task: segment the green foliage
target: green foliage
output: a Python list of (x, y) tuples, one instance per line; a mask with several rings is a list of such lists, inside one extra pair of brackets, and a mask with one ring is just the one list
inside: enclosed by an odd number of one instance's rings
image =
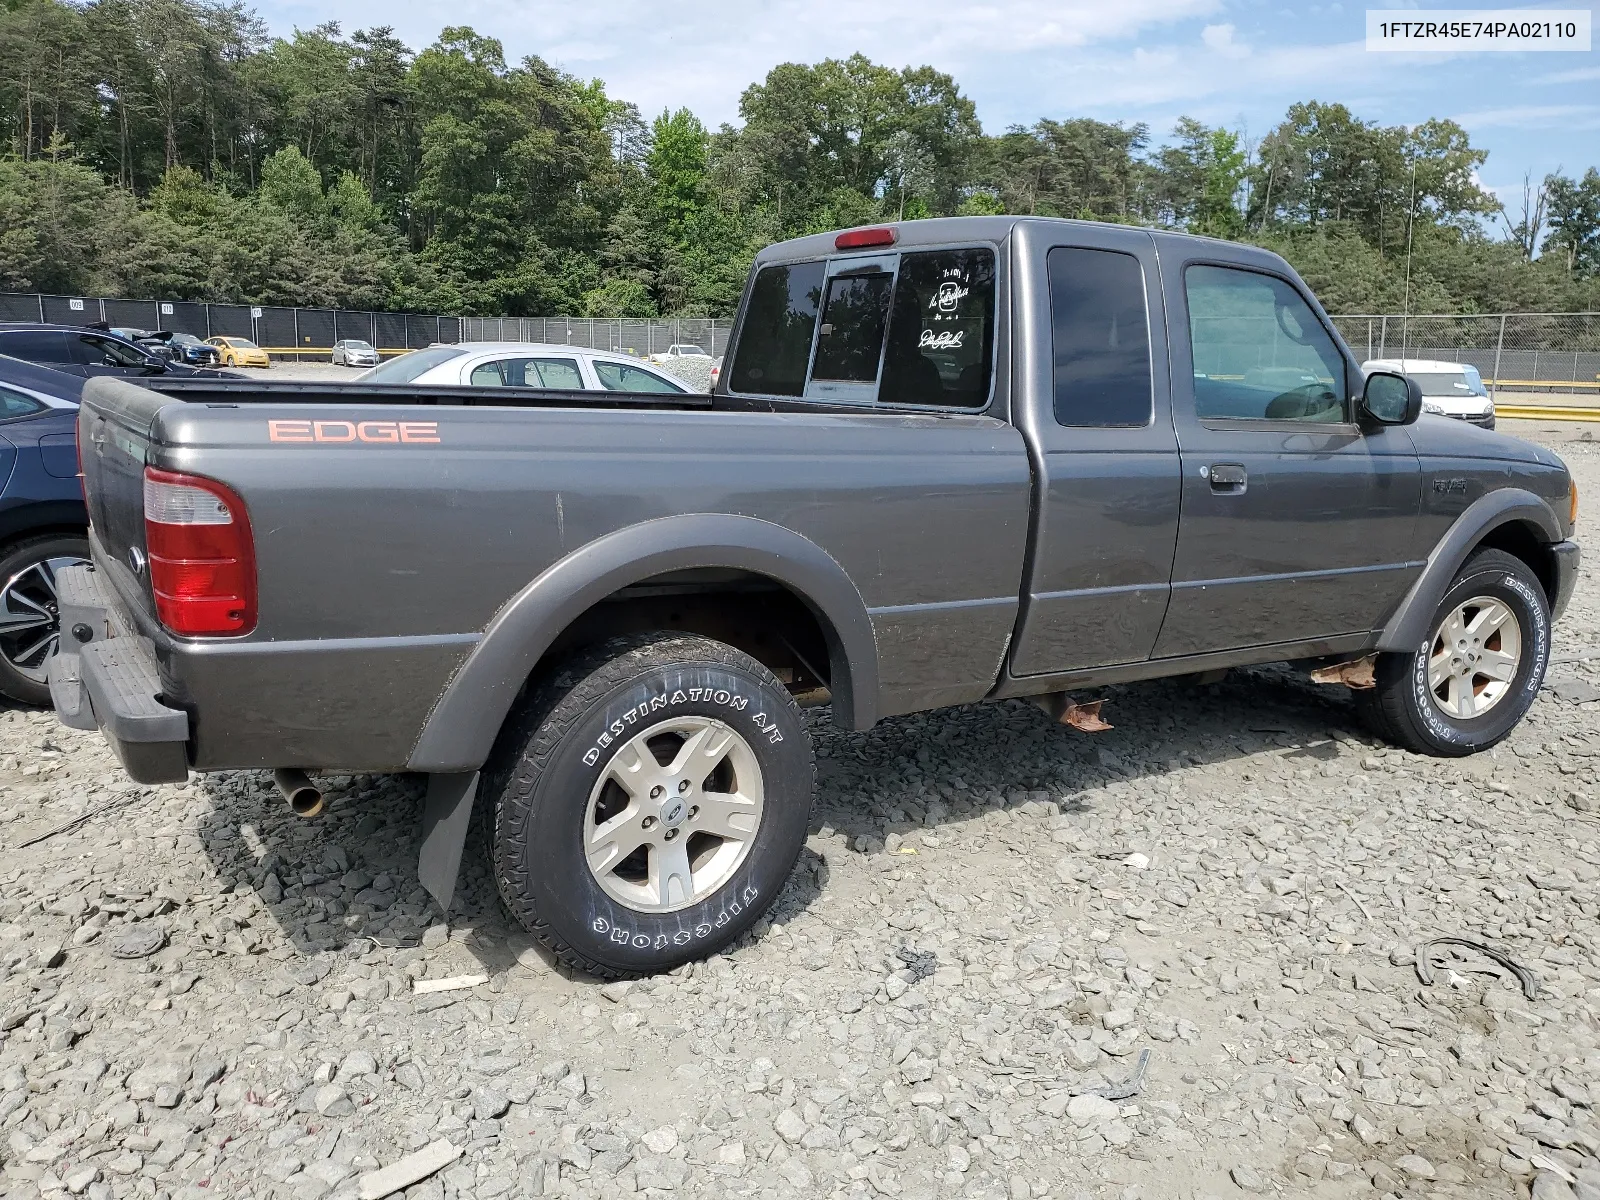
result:
[[(1147, 126), (1064, 116), (986, 136), (956, 80), (930, 67), (887, 68), (862, 56), (778, 65), (740, 97), (741, 125), (709, 130), (686, 108), (647, 121), (596, 80), (577, 80), (535, 56), (508, 63), (501, 43), (464, 26), (445, 27), (433, 44), (414, 52), (386, 26), (347, 33), (332, 21), (276, 40), (239, 0), (0, 0), (0, 289), (515, 315), (727, 316), (737, 303), (752, 255), (771, 240), (842, 227), (946, 215), (1038, 214), (1149, 225), (1269, 244), (1299, 266), (1334, 311), (1399, 309), (1410, 244), (1412, 310), (1588, 309), (1600, 306), (1600, 173), (1550, 177), (1530, 192), (1522, 222), (1513, 222), (1474, 181), (1485, 157), (1450, 120), (1386, 128), (1334, 103), (1299, 103), (1254, 147), (1235, 132), (1183, 118), (1158, 145)], [(1510, 238), (1491, 240), (1483, 218), (1499, 211)]]

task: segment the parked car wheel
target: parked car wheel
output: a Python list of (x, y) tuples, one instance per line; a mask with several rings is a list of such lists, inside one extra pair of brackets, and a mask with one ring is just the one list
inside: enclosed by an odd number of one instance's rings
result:
[(61, 633), (55, 579), (57, 570), (89, 561), (89, 547), (86, 538), (74, 535), (46, 535), (15, 543), (0, 561), (0, 693), (27, 704), (44, 705), (51, 701), (45, 672)]
[(1370, 720), (1381, 736), (1417, 753), (1455, 758), (1487, 749), (1507, 737), (1531, 707), (1544, 678), (1550, 652), (1551, 618), (1548, 599), (1538, 578), (1522, 560), (1499, 550), (1483, 550), (1472, 556), (1457, 575), (1437, 611), (1429, 639), (1415, 654), (1381, 654), (1375, 671), (1376, 687), (1364, 693)]
[(699, 636), (659, 633), (614, 640), (574, 658), (547, 678), (506, 725), (484, 777), (492, 866), (500, 894), (515, 918), (564, 962), (596, 976), (616, 978), (663, 971), (720, 950), (746, 931), (777, 897), (797, 859), (810, 822), (814, 776), (811, 740), (794, 701), (768, 669), (735, 649)]

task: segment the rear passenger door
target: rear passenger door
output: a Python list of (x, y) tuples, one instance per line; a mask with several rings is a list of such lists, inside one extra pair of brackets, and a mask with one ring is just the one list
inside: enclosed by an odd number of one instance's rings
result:
[(1357, 424), (1354, 398), (1363, 376), (1294, 281), (1252, 261), (1188, 253), (1180, 245), (1171, 262), (1163, 260), (1174, 362), (1174, 412), (1183, 465), (1182, 515), (1169, 611), (1155, 651), (1161, 657), (1364, 634), (1377, 627), (1423, 566), (1409, 558), (1420, 504), (1420, 468), (1405, 428)]
[(1150, 656), (1166, 612), (1179, 518), (1180, 468), (1171, 414), (1160, 276), (1150, 234), (1130, 228), (1021, 226), (1018, 250), (1032, 265), (1023, 278), (1045, 286), (1018, 299), (1019, 340), (1023, 346), (1049, 349), (1036, 355), (1024, 384), (1029, 401), (1017, 407), (1018, 422), (1026, 422), (1038, 455), (1032, 565), (1012, 657), (1012, 675), (1025, 676), (1144, 660)]

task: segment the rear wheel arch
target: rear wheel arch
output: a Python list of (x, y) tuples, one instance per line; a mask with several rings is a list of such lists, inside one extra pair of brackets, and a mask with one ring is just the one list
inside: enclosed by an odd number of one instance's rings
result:
[(828, 681), (838, 722), (851, 728), (868, 728), (877, 721), (878, 659), (874, 632), (864, 602), (841, 566), (816, 544), (795, 531), (757, 518), (719, 514), (693, 514), (648, 521), (607, 535), (559, 560), (507, 602), (490, 622), (482, 640), (452, 678), (417, 739), (407, 769), (431, 772), (475, 770), (486, 760), (498, 732), (527, 683), (560, 652), (577, 647), (562, 638), (605, 602), (648, 580), (677, 572), (716, 569), (767, 579), (806, 607), (826, 643)]

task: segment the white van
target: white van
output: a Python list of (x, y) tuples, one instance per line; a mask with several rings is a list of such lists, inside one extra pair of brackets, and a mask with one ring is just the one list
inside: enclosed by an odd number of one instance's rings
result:
[(1477, 368), (1471, 364), (1448, 361), (1409, 359), (1380, 359), (1363, 362), (1363, 374), (1379, 371), (1399, 372), (1421, 384), (1424, 412), (1447, 416), (1489, 429), (1495, 428), (1495, 409)]

